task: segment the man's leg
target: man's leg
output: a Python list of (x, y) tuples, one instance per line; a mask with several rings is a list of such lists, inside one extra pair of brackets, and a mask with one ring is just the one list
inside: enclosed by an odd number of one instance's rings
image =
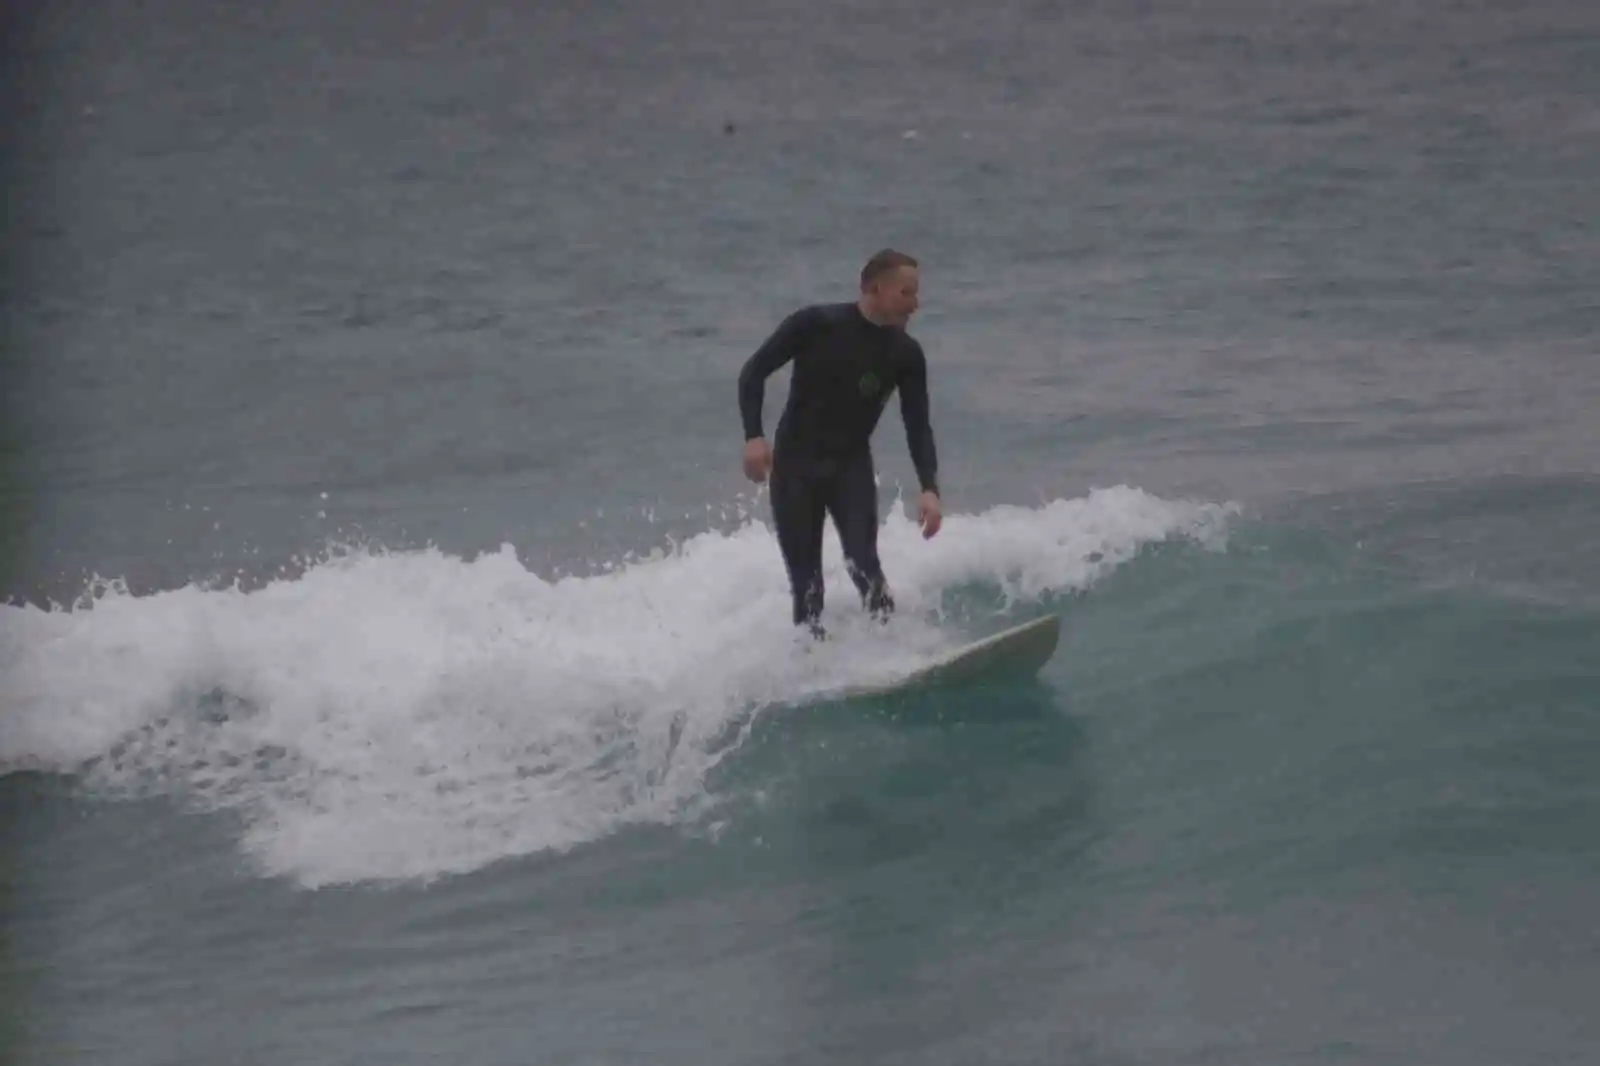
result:
[(836, 480), (828, 504), (840, 539), (849, 572), (867, 610), (885, 622), (896, 606), (890, 595), (877, 551), (878, 515), (875, 476), (869, 452), (845, 462)]
[(788, 576), (793, 600), (793, 620), (795, 625), (807, 625), (815, 636), (822, 636), (820, 620), (824, 599), (822, 572), (822, 542), (825, 513), (825, 500), (816, 479), (807, 477), (803, 472), (786, 469), (780, 462), (775, 464), (770, 476), (770, 490), (776, 533)]

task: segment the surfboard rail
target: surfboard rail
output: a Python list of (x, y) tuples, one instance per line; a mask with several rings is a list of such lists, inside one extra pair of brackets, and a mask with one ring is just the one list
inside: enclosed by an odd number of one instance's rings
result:
[(950, 650), (935, 660), (901, 677), (850, 688), (844, 695), (851, 697), (895, 694), (930, 687), (965, 683), (993, 675), (1035, 674), (1054, 655), (1059, 643), (1061, 619), (1059, 614), (1051, 613), (1014, 626)]

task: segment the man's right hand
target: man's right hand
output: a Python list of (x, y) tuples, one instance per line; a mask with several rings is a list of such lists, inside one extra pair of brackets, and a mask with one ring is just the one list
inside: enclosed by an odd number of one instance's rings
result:
[(750, 480), (758, 483), (766, 480), (772, 465), (772, 451), (768, 442), (762, 436), (746, 440), (743, 452), (743, 466), (745, 474)]

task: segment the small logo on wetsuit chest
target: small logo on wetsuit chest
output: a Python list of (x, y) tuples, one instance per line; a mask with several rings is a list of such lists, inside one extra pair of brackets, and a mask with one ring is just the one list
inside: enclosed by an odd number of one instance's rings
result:
[(859, 390), (863, 397), (871, 397), (876, 395), (880, 390), (882, 382), (875, 372), (868, 371), (860, 377), (858, 384)]

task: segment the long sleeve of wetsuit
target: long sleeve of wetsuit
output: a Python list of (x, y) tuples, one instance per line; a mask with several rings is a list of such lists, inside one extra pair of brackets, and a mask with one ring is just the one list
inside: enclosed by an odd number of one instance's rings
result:
[(909, 449), (922, 490), (939, 493), (937, 474), (937, 455), (931, 422), (925, 359), (919, 346), (900, 384), (901, 407)]
[(747, 359), (738, 377), (738, 402), (745, 440), (763, 436), (763, 408), (766, 379), (794, 358), (810, 320), (807, 308), (790, 314), (754, 353)]

